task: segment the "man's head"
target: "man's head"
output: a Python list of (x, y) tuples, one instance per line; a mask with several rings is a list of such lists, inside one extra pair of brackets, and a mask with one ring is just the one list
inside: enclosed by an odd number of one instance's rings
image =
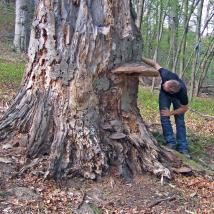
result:
[(163, 85), (163, 87), (164, 91), (168, 92), (172, 94), (179, 92), (181, 87), (179, 82), (176, 80), (168, 80), (170, 81), (166, 81)]

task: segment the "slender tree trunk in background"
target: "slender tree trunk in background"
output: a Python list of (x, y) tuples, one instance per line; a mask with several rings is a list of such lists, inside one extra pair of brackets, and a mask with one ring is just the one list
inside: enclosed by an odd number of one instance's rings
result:
[(168, 52), (167, 58), (166, 63), (167, 61), (166, 65), (169, 69), (170, 67), (171, 57), (172, 47), (170, 42), (171, 36), (171, 30), (170, 23), (170, 19), (169, 15), (167, 20), (168, 24), (168, 29), (167, 40), (170, 45)]
[[(135, 3), (137, 7), (137, 17), (135, 21), (135, 23), (140, 32), (141, 32), (142, 24), (143, 20), (144, 6), (144, 0), (137, 0), (137, 2)], [(139, 79), (140, 83), (143, 83), (143, 78), (140, 74)]]
[[(183, 71), (185, 66), (185, 62), (186, 48), (186, 44), (188, 29), (188, 27), (186, 27), (188, 18), (188, 12), (189, 0), (185, 0), (184, 5), (184, 18), (183, 22), (184, 34), (184, 38), (182, 44), (181, 51), (180, 62), (180, 66), (179, 77), (182, 78), (183, 78)], [(175, 64), (174, 66), (176, 66)]]
[(146, 22), (146, 30), (145, 28), (146, 32), (145, 41), (147, 41), (147, 49), (143, 52), (147, 53), (145, 55), (148, 57), (150, 57), (150, 45), (149, 41), (151, 38), (150, 39), (151, 29), (151, 25), (149, 20), (150, 20), (151, 7), (152, 5), (150, 1), (149, 1), (147, 6), (146, 19), (145, 24)]
[[(163, 2), (162, 0), (158, 3), (157, 7), (158, 21), (157, 27), (156, 44), (155, 50), (153, 58), (156, 63), (158, 60), (159, 48), (162, 35), (163, 29), (163, 25), (165, 17), (165, 15), (163, 9)], [(152, 86), (151, 91), (154, 91), (155, 83), (155, 79), (157, 78), (153, 78), (152, 81)]]
[[(200, 2), (202, 0), (194, 0), (192, 3), (189, 15), (184, 28), (183, 34), (180, 41), (178, 46), (177, 47), (176, 55), (175, 56), (175, 60), (173, 62), (173, 70), (174, 68), (174, 71), (177, 66), (179, 59), (181, 51), (185, 36), (186, 36), (186, 32), (188, 32), (189, 24), (190, 20), (195, 9)], [(185, 68), (180, 75), (179, 73), (180, 76), (183, 76)], [(190, 58), (189, 62), (191, 60)]]
[(9, 109), (0, 121), (0, 139), (4, 140), (18, 136), (20, 140), (26, 139), (26, 154), (31, 160), (43, 157), (39, 170), (44, 172), (46, 177), (53, 177), (58, 178), (68, 175), (81, 175), (87, 178), (94, 179), (102, 175), (112, 167), (116, 167), (122, 176), (127, 177), (147, 171), (164, 176), (170, 177), (170, 172), (160, 161), (164, 160), (162, 153), (154, 138), (147, 129), (137, 107), (138, 77), (127, 75), (117, 75), (110, 72), (112, 68), (123, 63), (133, 61), (141, 61), (142, 46), (140, 34), (135, 25), (130, 12), (130, 4), (129, 0), (117, 1), (96, 0), (92, 1), (82, 0), (78, 1), (39, 1), (35, 14), (29, 49), (29, 61), (21, 88)]
[[(199, 40), (195, 46), (195, 47), (190, 55), (190, 56), (186, 64), (182, 74), (183, 75), (187, 69), (189, 65), (192, 61), (192, 58), (195, 58), (193, 57), (194, 55), (196, 47), (197, 48), (201, 41), (202, 36), (204, 33), (206, 29), (207, 29), (211, 19), (214, 17), (214, 12), (210, 14), (208, 18), (206, 18), (203, 28), (201, 31), (200, 35), (200, 39)], [(198, 71), (199, 69), (199, 67), (201, 63), (200, 63), (197, 69)], [(213, 35), (213, 33), (212, 33), (209, 35)], [(214, 28), (213, 31), (214, 33)]]
[(136, 22), (135, 22), (137, 27), (139, 28), (137, 29), (141, 29), (142, 17), (143, 17), (144, 7), (144, 0), (138, 0), (137, 5), (137, 15)]
[(178, 1), (176, 0), (174, 0), (169, 3), (171, 3), (170, 24), (171, 35), (170, 38), (170, 44), (171, 48), (170, 48), (172, 51), (172, 55), (169, 66), (172, 71), (176, 72), (176, 67), (173, 67), (176, 55), (177, 47), (178, 29)]
[(38, 0), (28, 0), (28, 4), (27, 7), (28, 7), (27, 11), (28, 11), (27, 15), (26, 30), (26, 50), (28, 49), (30, 40), (30, 36), (32, 23), (34, 15), (35, 9), (35, 5), (38, 4)]
[(9, 2), (8, 0), (2, 0), (0, 3), (1, 4), (5, 6), (7, 6)]
[(17, 0), (16, 3), (16, 11), (15, 26), (14, 45), (17, 50), (22, 51), (27, 51), (28, 46), (29, 42), (30, 35), (30, 31), (34, 9), (34, 0)]
[(27, 49), (26, 44), (26, 36), (27, 38), (26, 31), (27, 13), (27, 0), (17, 0), (16, 3), (16, 10), (15, 27), (14, 44), (15, 48), (21, 51), (23, 51)]
[(197, 14), (197, 18), (196, 35), (196, 43), (197, 47), (195, 49), (195, 55), (192, 66), (191, 77), (190, 88), (189, 95), (189, 99), (191, 100), (193, 96), (194, 92), (195, 83), (195, 79), (196, 69), (198, 64), (200, 52), (200, 43), (201, 29), (202, 13), (203, 8), (204, 0), (201, 0), (201, 1), (198, 8)]
[[(210, 60), (209, 54), (212, 53), (212, 46), (214, 39), (214, 37), (212, 37), (212, 39), (207, 49), (203, 55), (203, 57), (198, 64), (197, 68), (195, 72), (196, 73), (195, 76), (196, 76), (195, 81), (195, 95), (198, 96), (199, 94), (200, 88), (203, 81), (202, 79), (204, 79), (206, 75), (208, 70), (204, 69), (206, 67), (205, 64), (209, 64), (209, 58)], [(208, 25), (210, 22), (210, 21), (214, 15), (214, 11), (211, 7), (211, 3), (212, 2), (208, 1), (208, 5), (207, 6), (205, 18), (203, 28), (201, 31), (200, 36), (200, 38), (198, 42), (199, 45), (202, 41), (202, 36), (203, 36), (206, 29), (209, 29)], [(210, 65), (208, 65), (208, 68), (209, 68)]]

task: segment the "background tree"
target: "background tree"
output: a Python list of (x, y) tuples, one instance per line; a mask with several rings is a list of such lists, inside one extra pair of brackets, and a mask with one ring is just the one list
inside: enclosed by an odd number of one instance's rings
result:
[[(156, 45), (153, 58), (156, 63), (158, 60), (159, 51), (161, 38), (162, 38), (163, 28), (164, 21), (166, 16), (166, 14), (164, 10), (164, 2), (161, 0), (162, 1), (158, 1), (157, 8), (157, 12), (158, 16), (156, 17), (158, 17), (157, 24), (156, 41)], [(156, 78), (153, 78), (152, 83), (152, 91), (154, 90), (155, 82)], [(167, 3), (168, 5), (168, 2)]]
[[(189, 5), (189, 0), (185, 0), (184, 3), (183, 20), (184, 36), (183, 42), (181, 44), (182, 47), (181, 48), (180, 65), (179, 76), (181, 79), (183, 76), (183, 72), (185, 65), (185, 61), (186, 47), (188, 28), (188, 21)], [(173, 65), (176, 66), (176, 64)]]
[(15, 25), (14, 44), (15, 48), (20, 51), (27, 51), (28, 45), (29, 44), (30, 32), (32, 21), (33, 14), (34, 10), (34, 6), (35, 0), (17, 0), (16, 3), (16, 12)]
[(142, 19), (144, 11), (144, 4), (145, 0), (138, 0), (136, 4), (138, 5), (136, 5), (137, 7), (137, 13), (136, 22), (136, 26), (140, 29), (141, 29)]
[(199, 6), (198, 5), (197, 16), (196, 33), (196, 40), (195, 44), (196, 44), (194, 56), (194, 60), (193, 60), (191, 76), (189, 96), (190, 100), (192, 99), (194, 91), (195, 82), (195, 78), (197, 66), (199, 62), (199, 58), (201, 46), (200, 41), (201, 31), (202, 13), (203, 8), (204, 4), (204, 0), (201, 0)]
[[(168, 4), (167, 0), (163, 0), (163, 10), (166, 16), (163, 23), (163, 28), (158, 28), (157, 24), (160, 19), (161, 14), (157, 12), (157, 6), (161, 1), (153, 1), (145, 0), (141, 31), (144, 41), (144, 51), (143, 53), (145, 57), (152, 58), (157, 55), (157, 61), (163, 66), (170, 69), (175, 72), (185, 81), (189, 91), (194, 91), (197, 86), (196, 82), (203, 72), (200, 66), (205, 56), (206, 50), (209, 47), (206, 45), (211, 43), (213, 25), (214, 21), (214, 4), (212, 0), (205, 0), (203, 5), (201, 0), (190, 0), (186, 1), (174, 0)], [(201, 87), (208, 85), (214, 85), (214, 72), (211, 71), (214, 66), (214, 62), (211, 60), (206, 77), (205, 78)], [(197, 57), (195, 53), (198, 42), (196, 42), (196, 35), (198, 35), (200, 43), (200, 51)], [(157, 44), (157, 34), (162, 35), (159, 42)], [(196, 29), (195, 25), (200, 21), (202, 23)], [(158, 46), (159, 48), (158, 54), (156, 54)], [(193, 65), (197, 65), (195, 69), (193, 69)], [(191, 79), (191, 75), (196, 77)], [(201, 36), (196, 32), (200, 31), (200, 35)], [(157, 80), (155, 84), (158, 84)]]
[[(207, 74), (209, 68), (214, 57), (214, 38), (213, 38), (211, 43), (210, 44), (208, 49), (207, 47), (207, 50), (204, 56), (203, 60), (202, 60), (200, 65), (199, 68), (199, 69), (203, 70), (200, 73), (199, 77), (196, 82), (196, 86), (195, 90), (196, 92), (196, 96), (198, 96), (204, 80)], [(208, 87), (210, 86), (205, 86)]]

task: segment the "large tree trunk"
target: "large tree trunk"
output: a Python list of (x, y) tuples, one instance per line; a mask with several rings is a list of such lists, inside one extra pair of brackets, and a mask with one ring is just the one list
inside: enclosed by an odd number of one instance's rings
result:
[(161, 152), (155, 140), (147, 129), (139, 113), (137, 106), (138, 77), (129, 75), (119, 75), (111, 73), (112, 68), (122, 63), (132, 61), (140, 61), (142, 49), (141, 38), (139, 33), (134, 25), (130, 12), (130, 5), (128, 0), (118, 1), (95, 0), (65, 1), (44, 1), (40, 0), (36, 10), (29, 50), (29, 60), (22, 86), (13, 103), (1, 120), (0, 127), (0, 136), (2, 140), (9, 136), (13, 136), (18, 134), (27, 140), (26, 154), (31, 160), (45, 156), (44, 167), (46, 177), (53, 177), (57, 178), (71, 174), (80, 174), (87, 178), (95, 179), (100, 176), (112, 166), (118, 168), (121, 174), (126, 177), (147, 171), (160, 175), (170, 177), (170, 172), (161, 162)]

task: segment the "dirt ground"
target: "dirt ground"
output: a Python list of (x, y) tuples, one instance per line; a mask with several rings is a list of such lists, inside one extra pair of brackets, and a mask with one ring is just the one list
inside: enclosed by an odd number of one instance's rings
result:
[[(36, 175), (27, 173), (21, 176), (14, 177), (18, 168), (16, 165), (22, 158), (15, 155), (11, 157), (1, 150), (0, 157), (0, 172), (1, 176), (0, 183), (0, 213), (4, 214), (9, 213), (19, 214), (42, 213), (59, 213), (102, 214), (123, 214), (164, 213), (214, 213), (214, 182), (212, 177), (206, 176), (190, 176), (176, 175), (173, 181), (161, 183), (160, 179), (154, 177), (146, 173), (144, 175), (134, 178), (132, 182), (128, 183), (118, 176), (116, 171), (110, 175), (107, 175), (101, 179), (96, 181), (85, 180), (82, 178), (70, 178), (57, 183), (54, 181), (44, 181)], [(3, 157), (7, 157), (7, 163), (1, 162)]]

